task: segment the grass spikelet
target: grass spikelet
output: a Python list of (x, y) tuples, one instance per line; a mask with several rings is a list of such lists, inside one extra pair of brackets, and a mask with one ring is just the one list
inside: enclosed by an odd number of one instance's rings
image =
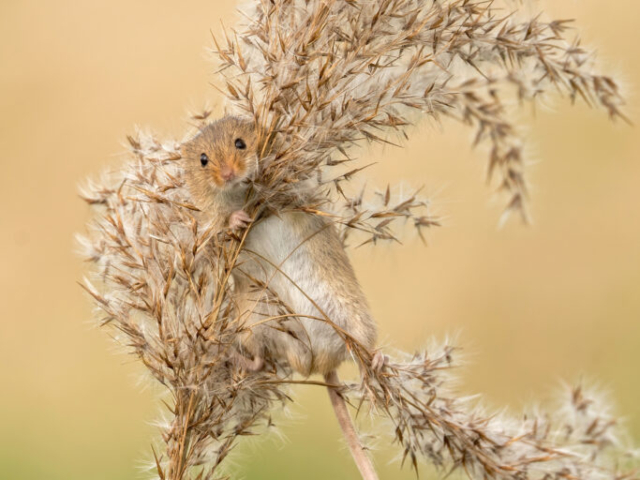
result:
[(402, 450), (401, 461), (417, 469), (420, 462), (426, 460), (447, 474), (460, 470), (470, 478), (501, 479), (541, 479), (564, 478), (604, 479), (637, 478), (629, 448), (621, 439), (618, 421), (610, 415), (608, 403), (598, 402), (596, 393), (579, 386), (563, 389), (561, 404), (549, 411), (530, 412), (518, 418), (502, 413), (488, 413), (475, 397), (464, 397), (450, 387), (453, 383), (450, 371), (455, 364), (456, 349), (452, 345), (444, 344), (401, 360), (388, 362), (382, 374), (370, 370), (361, 384), (351, 386), (353, 395), (359, 402), (386, 413), (392, 424), (396, 443)]
[(475, 129), (475, 144), (489, 144), (488, 176), (506, 196), (506, 213), (517, 212), (527, 221), (527, 188), (522, 141), (505, 103), (514, 96), (521, 102), (533, 102), (540, 97), (557, 94), (604, 109), (612, 119), (628, 120), (621, 109), (625, 102), (614, 79), (597, 71), (591, 55), (573, 35), (569, 20), (545, 20), (543, 14), (530, 18), (509, 5), (481, 0), (424, 1), (418, 0), (376, 0), (357, 2), (341, 0), (277, 0), (255, 2), (245, 7), (246, 22), (224, 41), (218, 40), (214, 51), (228, 92), (226, 96), (234, 113), (253, 117), (263, 130), (273, 148), (264, 163), (262, 202), (273, 205), (322, 201), (333, 206), (351, 199), (341, 199), (341, 185), (337, 182), (326, 192), (319, 174), (348, 159), (349, 147), (366, 142), (389, 143), (389, 133), (401, 134), (423, 114), (436, 120), (449, 118)]

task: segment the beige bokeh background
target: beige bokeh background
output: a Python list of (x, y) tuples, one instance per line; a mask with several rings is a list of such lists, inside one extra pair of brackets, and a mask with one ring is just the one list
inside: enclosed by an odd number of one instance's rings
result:
[[(140, 368), (131, 358), (117, 353), (106, 333), (95, 328), (90, 320), (90, 303), (76, 283), (86, 269), (74, 252), (73, 232), (82, 231), (89, 211), (77, 196), (77, 186), (84, 178), (121, 161), (123, 138), (139, 124), (178, 138), (185, 132), (187, 109), (219, 101), (210, 85), (212, 66), (204, 60), (204, 47), (210, 45), (210, 30), (219, 31), (220, 20), (234, 24), (233, 1), (21, 1), (0, 2), (0, 289), (3, 309), (0, 325), (0, 479), (136, 479), (144, 476), (139, 467), (149, 456), (149, 445), (160, 408), (153, 389), (139, 386)], [(482, 392), (490, 405), (519, 409), (523, 404), (545, 400), (561, 379), (571, 380), (584, 375), (610, 390), (636, 439), (640, 440), (640, 161), (640, 133), (637, 128), (610, 124), (602, 113), (558, 102), (523, 118), (529, 128), (532, 168), (534, 226), (524, 227), (515, 222), (500, 231), (496, 226), (501, 210), (483, 184), (484, 154), (470, 150), (468, 130), (449, 125), (444, 133), (426, 125), (415, 130), (407, 149), (371, 149), (366, 156), (380, 162), (369, 173), (379, 185), (407, 178), (415, 186), (425, 185), (445, 219), (445, 227), (433, 232), (427, 249), (411, 238), (401, 247), (362, 248), (351, 253), (387, 345), (411, 351), (430, 339), (458, 331), (469, 363), (460, 372), (465, 393)], [(357, 478), (332, 419), (325, 392), (311, 387), (297, 390), (293, 418), (282, 425), (285, 439), (255, 440), (233, 460), (245, 478)], [(633, 94), (640, 84), (639, 31), (640, 7), (637, 1), (563, 0), (548, 3), (547, 10), (557, 17), (576, 17), (587, 42), (598, 46), (602, 61), (627, 82), (631, 96), (630, 115), (638, 120)], [(408, 470), (398, 475), (396, 464), (386, 465), (392, 454), (384, 447), (378, 456), (383, 479), (415, 478)]]

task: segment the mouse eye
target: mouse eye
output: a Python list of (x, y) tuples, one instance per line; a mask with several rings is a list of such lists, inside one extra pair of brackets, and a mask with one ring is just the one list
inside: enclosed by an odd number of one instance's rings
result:
[(238, 149), (242, 150), (246, 149), (246, 145), (245, 141), (240, 138), (239, 138), (235, 140), (235, 147)]
[(207, 165), (209, 161), (209, 160), (208, 156), (204, 153), (202, 153), (200, 157), (200, 161), (203, 167)]

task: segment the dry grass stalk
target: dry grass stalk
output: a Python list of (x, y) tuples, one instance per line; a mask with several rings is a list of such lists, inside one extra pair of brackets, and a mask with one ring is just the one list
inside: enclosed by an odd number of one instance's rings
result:
[[(343, 238), (358, 230), (366, 243), (397, 239), (394, 219), (409, 219), (418, 230), (438, 224), (418, 193), (394, 202), (389, 186), (368, 202), (363, 192), (352, 197), (344, 187), (362, 168), (343, 169), (352, 160), (348, 149), (363, 142), (389, 142), (389, 132), (402, 135), (420, 112), (435, 119), (447, 117), (472, 125), (477, 131), (476, 141), (491, 144), (489, 176), (498, 176), (501, 189), (509, 193), (508, 210), (525, 213), (526, 188), (520, 139), (503, 103), (512, 85), (520, 99), (530, 101), (552, 89), (605, 108), (613, 118), (620, 117), (621, 98), (614, 80), (592, 72), (589, 55), (566, 37), (566, 22), (518, 17), (499, 10), (493, 2), (474, 0), (429, 1), (419, 0), (257, 0), (247, 12), (247, 23), (216, 46), (225, 80), (225, 92), (235, 113), (254, 118), (260, 130), (263, 146), (260, 171), (246, 210), (264, 215), (290, 208), (333, 217), (343, 228)], [(293, 378), (290, 366), (268, 358), (265, 370), (247, 373), (237, 362), (237, 340), (248, 328), (236, 309), (231, 275), (246, 237), (216, 230), (199, 216), (184, 185), (178, 142), (162, 144), (151, 135), (130, 138), (131, 158), (119, 175), (88, 187), (83, 196), (97, 209), (91, 230), (84, 240), (86, 255), (95, 265), (94, 276), (85, 285), (101, 312), (103, 323), (117, 328), (123, 341), (172, 395), (169, 424), (162, 433), (165, 448), (156, 455), (155, 468), (159, 479), (175, 480), (220, 478), (220, 465), (241, 436), (263, 432), (272, 426), (271, 412), (289, 399), (285, 387), (290, 383), (315, 383)], [(572, 394), (568, 407), (574, 421), (541, 414), (516, 420), (484, 413), (475, 403), (457, 397), (447, 386), (452, 351), (448, 345), (407, 359), (390, 361), (382, 370), (371, 368), (372, 353), (344, 337), (364, 373), (361, 384), (344, 387), (344, 394), (387, 416), (393, 424), (397, 442), (415, 469), (421, 458), (448, 470), (462, 469), (473, 479), (630, 478), (619, 473), (613, 419), (600, 413), (577, 389)], [(273, 298), (281, 316), (264, 320), (271, 322), (296, 314)], [(268, 291), (268, 285), (255, 285), (256, 290)]]

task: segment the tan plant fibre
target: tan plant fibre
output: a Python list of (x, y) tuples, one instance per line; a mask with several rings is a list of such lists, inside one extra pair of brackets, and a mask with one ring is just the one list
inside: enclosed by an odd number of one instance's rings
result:
[[(358, 230), (366, 243), (397, 239), (394, 219), (409, 219), (418, 230), (437, 224), (418, 193), (394, 204), (389, 187), (368, 201), (363, 192), (352, 197), (343, 186), (362, 169), (343, 170), (351, 160), (349, 148), (367, 141), (389, 142), (389, 133), (401, 133), (422, 114), (437, 119), (448, 117), (474, 126), (477, 141), (491, 144), (488, 173), (509, 196), (507, 212), (518, 211), (526, 218), (526, 186), (521, 143), (504, 103), (511, 91), (527, 102), (551, 90), (604, 107), (612, 117), (620, 117), (621, 98), (614, 80), (592, 72), (590, 57), (576, 42), (565, 39), (567, 22), (518, 17), (488, 1), (350, 0), (257, 0), (245, 10), (248, 22), (216, 45), (231, 110), (256, 121), (261, 139), (260, 169), (245, 208), (254, 218), (290, 209), (333, 217), (343, 228), (343, 239)], [(83, 194), (96, 213), (83, 246), (95, 268), (85, 287), (94, 299), (103, 323), (120, 331), (120, 338), (171, 394), (169, 425), (162, 431), (163, 451), (154, 452), (157, 477), (168, 480), (221, 478), (220, 466), (240, 436), (261, 433), (272, 426), (271, 411), (289, 400), (286, 386), (292, 383), (321, 383), (294, 379), (290, 366), (267, 356), (264, 370), (248, 373), (237, 360), (238, 339), (250, 328), (236, 310), (231, 275), (247, 235), (221, 231), (200, 218), (185, 186), (178, 142), (161, 143), (149, 134), (130, 138), (131, 158), (118, 174), (88, 186)], [(355, 361), (360, 365), (364, 376), (359, 384), (335, 386), (343, 395), (389, 420), (401, 452), (417, 470), (420, 459), (448, 470), (463, 469), (471, 479), (629, 478), (614, 421), (579, 388), (572, 390), (558, 414), (529, 415), (518, 419), (485, 413), (477, 403), (460, 397), (448, 387), (453, 348), (445, 344), (412, 357), (400, 355), (381, 368), (372, 368), (373, 353), (342, 333)], [(273, 324), (296, 315), (282, 303), (279, 316), (263, 320)], [(270, 286), (257, 283), (254, 288), (268, 294)]]

